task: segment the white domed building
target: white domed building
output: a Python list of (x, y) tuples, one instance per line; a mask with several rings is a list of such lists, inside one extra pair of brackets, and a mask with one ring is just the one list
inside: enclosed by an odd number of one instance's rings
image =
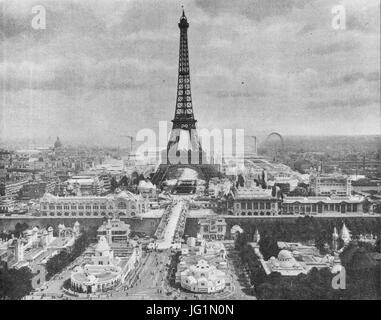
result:
[(188, 268), (180, 272), (180, 283), (181, 287), (187, 290), (198, 293), (215, 293), (224, 290), (226, 283), (226, 276), (225, 272), (217, 269), (215, 265), (210, 265), (206, 260), (200, 259), (196, 265), (192, 265)]
[(133, 252), (127, 257), (123, 258), (114, 256), (114, 252), (109, 245), (105, 236), (101, 236), (95, 248), (94, 253), (91, 259), (92, 263), (76, 268), (71, 275), (71, 287), (74, 291), (87, 293), (102, 292), (108, 291), (123, 282), (128, 273), (132, 270), (140, 254), (138, 249), (134, 249)]
[(291, 252), (287, 250), (281, 250), (278, 254), (278, 258), (272, 257), (267, 261), (261, 259), (261, 262), (266, 274), (270, 274), (273, 272), (279, 272), (283, 276), (296, 276), (302, 273), (307, 275), (308, 271), (301, 263), (296, 260)]

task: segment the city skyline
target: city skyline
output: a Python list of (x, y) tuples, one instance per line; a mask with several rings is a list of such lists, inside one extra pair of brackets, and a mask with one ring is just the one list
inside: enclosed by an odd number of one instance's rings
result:
[[(275, 131), (287, 135), (380, 135), (379, 18), (379, 1), (342, 1), (346, 14), (346, 30), (335, 30), (332, 25), (334, 1), (271, 1), (262, 2), (251, 1), (233, 5), (229, 2), (191, 1), (184, 4), (190, 24), (189, 36), (190, 72), (195, 116), (198, 120), (198, 128), (245, 129), (246, 135)], [(1, 78), (0, 139), (20, 138), (33, 139), (61, 136), (66, 140), (83, 142), (91, 139), (101, 143), (117, 144), (124, 142), (123, 134), (135, 135), (142, 128), (157, 130), (159, 121), (168, 121), (172, 118), (175, 102), (178, 53), (178, 32), (176, 24), (181, 12), (181, 4), (170, 1), (127, 1), (122, 3), (114, 1), (43, 1), (38, 3), (46, 8), (46, 30), (34, 30), (29, 23), (33, 16), (30, 10), (37, 2), (25, 1), (14, 3), (3, 0), (1, 35), (2, 36), (0, 70)]]

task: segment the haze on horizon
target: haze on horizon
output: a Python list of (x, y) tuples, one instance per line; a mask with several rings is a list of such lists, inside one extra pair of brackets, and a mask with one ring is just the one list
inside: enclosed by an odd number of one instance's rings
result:
[[(244, 0), (238, 1), (218, 0), (191, 0), (184, 3), (190, 27), (188, 31), (193, 107), (199, 128), (244, 128), (246, 135), (276, 131), (284, 135), (380, 135), (380, 4), (378, 0), (348, 0), (339, 2), (346, 8), (346, 30), (332, 29), (332, 9), (338, 2), (334, 0)], [(176, 95), (179, 35), (177, 24), (181, 13), (181, 2), (166, 0), (139, 0), (117, 1), (113, 0), (39, 1), (24, 0), (16, 1), (1, 1), (0, 13), (0, 140), (17, 139), (34, 139), (42, 141), (59, 136), (65, 141), (89, 141), (114, 144), (125, 142), (124, 134), (134, 136), (139, 129), (150, 128), (157, 132), (159, 121), (170, 121), (173, 117)], [(30, 9), (37, 4), (46, 7), (47, 30), (34, 30), (30, 23), (34, 15)]]

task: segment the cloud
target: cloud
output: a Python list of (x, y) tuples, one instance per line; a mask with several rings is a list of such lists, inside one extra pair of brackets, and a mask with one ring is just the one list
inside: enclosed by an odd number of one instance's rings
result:
[(228, 12), (230, 13), (234, 12), (244, 16), (251, 20), (260, 21), (268, 17), (287, 15), (293, 8), (302, 8), (310, 1), (304, 0), (268, 0), (264, 1), (258, 0), (243, 0), (239, 1), (223, 0), (216, 1), (214, 0), (196, 0), (195, 2), (197, 6), (201, 8), (211, 16), (215, 16), (219, 14)]
[(311, 101), (308, 105), (309, 108), (321, 110), (325, 110), (338, 108), (341, 109), (343, 108), (348, 109), (366, 106), (373, 104), (379, 104), (380, 102), (380, 98), (362, 97), (350, 97), (350, 98), (343, 100), (336, 99), (328, 101)]
[(18, 64), (4, 62), (0, 64), (0, 85), (8, 91), (16, 91), (25, 89), (42, 90), (58, 90), (70, 94), (78, 93), (78, 89), (115, 90), (132, 89), (149, 87), (156, 82), (158, 86), (158, 75), (163, 76), (170, 71), (176, 72), (172, 68), (167, 66), (159, 61), (152, 60), (149, 65), (144, 64), (143, 61), (136, 59), (119, 59), (99, 61), (76, 56), (74, 61), (58, 60), (46, 61), (40, 64), (25, 62)]
[(355, 49), (356, 49), (357, 45), (355, 41), (347, 41), (343, 42), (336, 42), (328, 44), (318, 45), (310, 51), (314, 54), (321, 55), (326, 55), (340, 52), (344, 52), (351, 51)]
[(307, 34), (312, 34), (312, 32), (316, 30), (319, 27), (315, 24), (310, 24), (310, 23), (305, 25), (298, 31), (297, 35), (299, 36), (303, 36)]
[(27, 17), (23, 17), (19, 19), (9, 16), (6, 15), (0, 7), (0, 18), (1, 16), (0, 23), (0, 39), (3, 40), (7, 38), (11, 38), (17, 36), (26, 32), (30, 29), (29, 26), (30, 21)]
[(335, 79), (328, 84), (331, 86), (336, 86), (352, 84), (360, 80), (363, 80), (367, 82), (379, 82), (380, 80), (380, 74), (381, 73), (378, 71), (368, 73), (360, 72), (350, 73), (336, 79)]
[(358, 31), (364, 33), (368, 33), (379, 34), (380, 26), (380, 2), (375, 0), (364, 3), (358, 2), (358, 7), (355, 6), (355, 1), (351, 4), (354, 6), (348, 6), (347, 10), (346, 19), (346, 30)]

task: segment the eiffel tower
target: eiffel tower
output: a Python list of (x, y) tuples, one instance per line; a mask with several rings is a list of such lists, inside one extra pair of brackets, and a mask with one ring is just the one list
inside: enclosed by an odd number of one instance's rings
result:
[(190, 73), (189, 63), (188, 40), (187, 32), (189, 25), (183, 9), (182, 15), (178, 24), (180, 31), (179, 59), (177, 92), (176, 105), (171, 134), (169, 140), (167, 148), (167, 163), (197, 164), (203, 164), (203, 154), (201, 144), (197, 135), (196, 126), (196, 122), (193, 111), (191, 92)]
[(188, 44), (188, 32), (189, 25), (183, 9), (178, 26), (180, 30), (179, 61), (178, 68), (178, 76), (177, 93), (175, 113), (172, 123), (172, 128), (169, 140), (168, 139), (167, 149), (162, 152), (162, 163), (152, 178), (152, 182), (160, 187), (166, 179), (180, 179), (181, 173), (184, 168), (192, 169), (198, 173), (198, 178), (207, 181), (211, 178), (220, 176), (218, 165), (207, 164), (206, 155), (202, 149), (196, 128), (196, 120), (194, 116), (191, 92)]

